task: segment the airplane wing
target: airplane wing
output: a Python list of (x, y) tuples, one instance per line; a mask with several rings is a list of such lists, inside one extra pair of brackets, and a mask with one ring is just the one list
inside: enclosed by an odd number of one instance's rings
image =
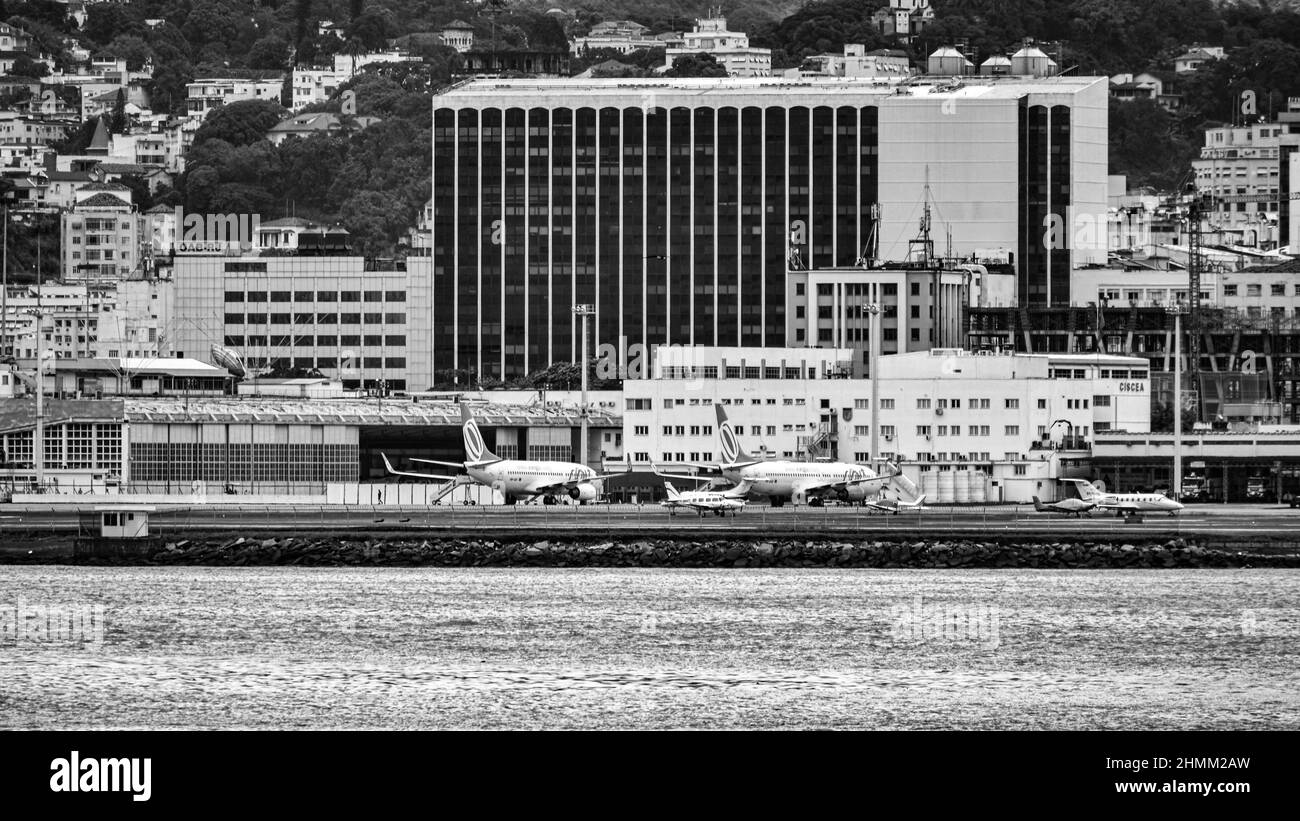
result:
[(882, 484), (891, 480), (894, 474), (889, 474), (836, 481), (810, 482), (799, 486), (798, 490), (803, 493), (820, 493), (830, 491), (844, 491), (851, 487), (859, 487), (876, 483)]
[(450, 475), (444, 475), (426, 474), (413, 472), (399, 471), (392, 466), (386, 455), (381, 453), (381, 456), (388, 472), (393, 475), (415, 478), (428, 479), (438, 481), (453, 481), (457, 480), (458, 476)]
[(416, 458), (412, 457), (409, 461), (421, 463), (463, 468), (464, 463), (460, 462), (450, 462), (446, 461)]

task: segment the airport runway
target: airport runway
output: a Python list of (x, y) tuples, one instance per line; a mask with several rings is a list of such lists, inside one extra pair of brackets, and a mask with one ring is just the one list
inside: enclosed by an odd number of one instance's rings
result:
[[(786, 538), (824, 534), (893, 536), (922, 535), (1003, 538), (1028, 537), (1055, 541), (1094, 538), (1209, 536), (1218, 541), (1300, 541), (1300, 511), (1276, 505), (1211, 505), (1190, 507), (1175, 516), (1151, 513), (1136, 521), (1099, 513), (1077, 519), (1054, 513), (1038, 513), (1030, 506), (930, 506), (919, 511), (890, 515), (859, 507), (835, 506), (822, 508), (751, 505), (737, 515), (722, 517), (680, 511), (674, 516), (658, 505), (510, 506), (360, 507), (220, 504), (196, 505), (159, 506), (149, 521), (153, 535), (205, 530), (424, 531), (434, 534), (513, 536), (613, 535), (680, 538)], [(5, 505), (0, 513), (0, 531), (25, 534), (90, 532), (94, 514), (79, 512), (75, 504)]]

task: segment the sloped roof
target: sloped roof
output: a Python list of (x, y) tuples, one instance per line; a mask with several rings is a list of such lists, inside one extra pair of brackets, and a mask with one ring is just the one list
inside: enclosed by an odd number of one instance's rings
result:
[(77, 204), (77, 208), (129, 207), (129, 203), (125, 202), (120, 198), (107, 193), (97, 193)]
[(104, 123), (104, 119), (101, 117), (97, 119), (94, 133), (92, 139), (86, 153), (106, 153), (109, 151), (110, 143), (107, 129)]

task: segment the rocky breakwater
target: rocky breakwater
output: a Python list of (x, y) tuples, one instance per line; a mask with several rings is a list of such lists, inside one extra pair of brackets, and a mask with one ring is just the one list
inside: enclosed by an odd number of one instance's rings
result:
[(1003, 543), (972, 541), (701, 540), (697, 541), (650, 539), (632, 541), (554, 540), (427, 539), (414, 536), (351, 538), (327, 535), (269, 536), (261, 537), (218, 536), (154, 543), (130, 555), (81, 556), (63, 560), (78, 564), (132, 564), (246, 566), (543, 566), (566, 567), (678, 567), (1015, 568), (1119, 568), (1300, 567), (1300, 554), (1294, 547), (1208, 548), (1183, 539), (1141, 543), (1041, 542)]

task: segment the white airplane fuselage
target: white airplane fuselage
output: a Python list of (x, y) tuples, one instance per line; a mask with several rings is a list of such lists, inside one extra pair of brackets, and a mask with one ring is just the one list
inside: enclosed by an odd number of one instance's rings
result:
[(727, 496), (721, 493), (709, 492), (681, 492), (677, 497), (662, 501), (661, 505), (670, 509), (683, 508), (693, 509), (702, 513), (707, 512), (715, 512), (724, 513), (728, 511), (738, 511), (744, 508), (746, 503), (743, 499)]
[(765, 461), (760, 463), (737, 467), (722, 466), (722, 475), (736, 485), (745, 480), (751, 483), (751, 493), (771, 497), (792, 497), (802, 492), (805, 487), (845, 482), (859, 482), (876, 478), (876, 473), (860, 466), (837, 462), (831, 463), (780, 461)]
[[(489, 486), (508, 497), (518, 498), (537, 495), (537, 489), (575, 480), (591, 480), (591, 493), (580, 493), (579, 498), (587, 495), (587, 500), (594, 499), (598, 489), (595, 485), (596, 472), (592, 469), (575, 463), (551, 461), (502, 460), (483, 466), (465, 465), (466, 473), (476, 481)], [(553, 495), (566, 495), (561, 491)]]

